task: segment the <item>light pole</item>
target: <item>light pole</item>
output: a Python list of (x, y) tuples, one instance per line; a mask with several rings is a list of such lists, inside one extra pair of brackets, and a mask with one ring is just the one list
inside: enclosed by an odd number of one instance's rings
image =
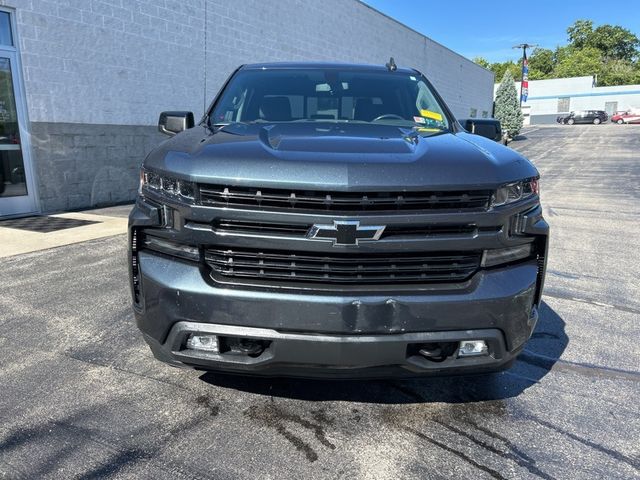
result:
[(520, 98), (520, 108), (522, 108), (522, 97), (524, 78), (524, 63), (526, 58), (526, 50), (529, 48), (534, 48), (538, 46), (537, 44), (531, 44), (524, 43), (511, 47), (517, 49), (522, 49), (521, 72)]

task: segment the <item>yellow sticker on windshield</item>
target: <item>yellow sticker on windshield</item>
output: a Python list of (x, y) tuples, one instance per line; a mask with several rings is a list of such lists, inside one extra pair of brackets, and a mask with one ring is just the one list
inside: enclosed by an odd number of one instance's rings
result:
[(436, 112), (430, 111), (431, 110), (421, 109), (420, 112), (421, 116), (427, 118), (432, 119), (438, 121), (442, 121), (443, 119), (442, 115)]

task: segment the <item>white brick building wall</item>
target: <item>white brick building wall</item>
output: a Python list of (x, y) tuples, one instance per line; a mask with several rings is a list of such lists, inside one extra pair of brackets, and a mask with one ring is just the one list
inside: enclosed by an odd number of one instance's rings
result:
[[(101, 124), (151, 125), (156, 122), (159, 111), (165, 109), (191, 109), (199, 116), (227, 76), (241, 63), (298, 60), (322, 60), (384, 64), (393, 55), (399, 65), (418, 68), (429, 77), (457, 116), (468, 116), (470, 108), (491, 112), (493, 81), (492, 74), (444, 47), (355, 0), (282, 0), (271, 2), (260, 0), (209, 0), (205, 8), (205, 0), (0, 0), (0, 4), (16, 8), (18, 30), (30, 120), (34, 122), (63, 122)], [(205, 56), (205, 15), (207, 19)]]

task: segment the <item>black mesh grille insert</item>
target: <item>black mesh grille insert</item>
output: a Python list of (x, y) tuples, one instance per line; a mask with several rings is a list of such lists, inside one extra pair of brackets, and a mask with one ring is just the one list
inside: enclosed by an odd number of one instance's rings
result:
[(472, 209), (483, 209), (488, 207), (492, 191), (487, 190), (475, 191), (399, 192), (365, 192), (295, 191), (280, 189), (266, 189), (250, 187), (230, 187), (207, 185), (199, 185), (199, 193), (200, 203), (204, 205), (236, 207), (289, 209), (335, 211), (393, 211), (397, 210)]
[(481, 252), (477, 251), (452, 253), (447, 252), (379, 254), (347, 253), (336, 253), (330, 254), (318, 253), (257, 250), (209, 248), (205, 250), (205, 260), (212, 270), (213, 277), (245, 278), (303, 282), (371, 284), (379, 284), (445, 282), (457, 282), (465, 280), (477, 270), (480, 264)]

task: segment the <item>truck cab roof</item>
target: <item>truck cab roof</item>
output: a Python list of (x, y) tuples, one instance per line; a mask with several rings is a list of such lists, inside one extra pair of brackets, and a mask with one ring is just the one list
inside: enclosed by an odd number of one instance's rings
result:
[[(269, 62), (263, 63), (246, 64), (240, 67), (241, 70), (262, 70), (285, 69), (334, 69), (360, 71), (389, 71), (385, 65), (348, 63), (332, 62)], [(416, 69), (398, 67), (394, 72), (411, 73), (418, 73)]]

